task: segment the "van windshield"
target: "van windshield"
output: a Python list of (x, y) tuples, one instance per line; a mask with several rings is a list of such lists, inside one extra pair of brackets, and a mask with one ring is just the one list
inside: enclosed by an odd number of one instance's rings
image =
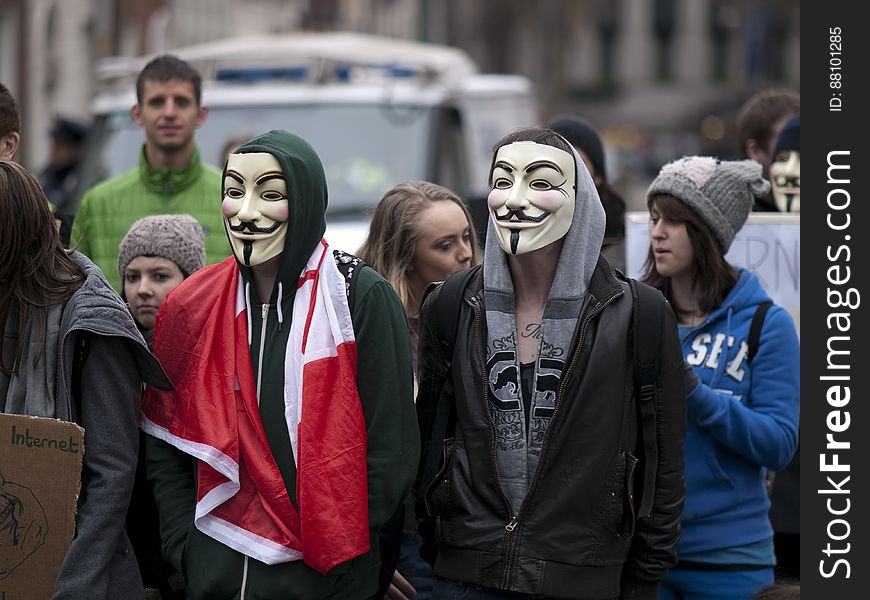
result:
[[(323, 162), (329, 189), (329, 213), (337, 217), (344, 213), (369, 212), (388, 189), (401, 181), (427, 179), (426, 153), (432, 148), (426, 140), (430, 137), (433, 111), (432, 107), (339, 104), (335, 105), (239, 106), (226, 107), (211, 105), (208, 117), (195, 136), (203, 161), (222, 169), (229, 143), (239, 143), (272, 129), (284, 129), (298, 135), (312, 144)], [(127, 110), (100, 116), (96, 121), (83, 174), (83, 190), (103, 179), (114, 176), (137, 165), (144, 138), (143, 130), (134, 123)]]

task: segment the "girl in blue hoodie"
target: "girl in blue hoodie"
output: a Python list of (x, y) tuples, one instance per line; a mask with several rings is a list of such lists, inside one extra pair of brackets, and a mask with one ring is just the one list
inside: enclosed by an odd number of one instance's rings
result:
[(648, 189), (647, 201), (650, 212), (650, 247), (643, 280), (661, 290), (671, 303), (677, 318), (686, 366), (688, 427), (684, 444), (686, 493), (677, 563), (661, 585), (661, 600), (702, 598), (744, 600), (774, 581), (773, 531), (768, 518), (770, 503), (765, 483), (766, 471), (784, 468), (797, 447), (799, 406), (799, 342), (791, 316), (785, 309), (772, 304), (764, 315), (757, 345), (749, 343), (751, 323), (760, 306), (772, 302), (755, 274), (732, 266), (724, 259), (735, 233), (744, 225), (755, 199), (767, 193), (770, 184), (761, 177), (761, 167), (753, 161), (722, 161), (708, 157), (687, 157), (666, 165)]

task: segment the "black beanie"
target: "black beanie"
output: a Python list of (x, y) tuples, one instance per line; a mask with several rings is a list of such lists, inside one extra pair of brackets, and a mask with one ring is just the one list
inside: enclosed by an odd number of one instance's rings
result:
[(784, 125), (778, 136), (771, 159), (773, 160), (780, 151), (793, 150), (800, 151), (800, 114), (798, 113), (791, 117)]
[(595, 128), (586, 119), (566, 114), (561, 114), (551, 119), (543, 126), (556, 132), (566, 139), (570, 144), (587, 155), (596, 173), (603, 182), (607, 182), (603, 144)]

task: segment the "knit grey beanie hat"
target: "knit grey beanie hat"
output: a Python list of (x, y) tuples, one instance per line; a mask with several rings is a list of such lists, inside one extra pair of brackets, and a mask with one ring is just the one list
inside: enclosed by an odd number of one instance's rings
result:
[(179, 215), (160, 215), (144, 217), (134, 222), (121, 242), (119, 249), (118, 270), (122, 282), (126, 268), (133, 259), (140, 256), (159, 256), (174, 262), (186, 277), (205, 265), (204, 232), (198, 221), (192, 215), (183, 214)]
[(661, 194), (671, 195), (689, 206), (710, 229), (725, 255), (736, 234), (746, 221), (756, 198), (762, 197), (770, 191), (770, 183), (763, 178), (761, 165), (753, 160), (723, 161), (712, 157), (690, 156), (666, 164), (647, 190), (647, 206), (650, 207), (654, 197)]

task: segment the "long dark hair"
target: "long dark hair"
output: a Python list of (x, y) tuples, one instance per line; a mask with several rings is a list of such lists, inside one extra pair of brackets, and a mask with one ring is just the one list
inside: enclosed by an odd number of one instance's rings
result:
[[(649, 205), (655, 208), (662, 217), (685, 223), (694, 254), (694, 268), (693, 287), (696, 292), (696, 305), (702, 314), (708, 314), (720, 306), (731, 289), (737, 283), (738, 273), (725, 259), (717, 241), (710, 230), (694, 211), (681, 201), (670, 195), (663, 194), (654, 196)], [(681, 307), (676, 305), (672, 296), (669, 278), (660, 275), (656, 268), (654, 256), (650, 245), (641, 276), (643, 282), (659, 289), (671, 303), (678, 317), (690, 315), (693, 307)]]
[[(13, 314), (17, 316), (18, 332), (34, 331), (38, 345), (44, 344), (47, 310), (50, 306), (67, 300), (81, 286), (83, 276), (62, 245), (57, 225), (43, 190), (33, 176), (17, 163), (0, 160), (0, 283), (0, 333), (5, 333), (7, 324)], [(6, 365), (0, 352), (0, 368), (7, 374), (17, 370), (26, 336), (17, 334), (12, 365)], [(36, 355), (34, 365), (39, 361)]]

